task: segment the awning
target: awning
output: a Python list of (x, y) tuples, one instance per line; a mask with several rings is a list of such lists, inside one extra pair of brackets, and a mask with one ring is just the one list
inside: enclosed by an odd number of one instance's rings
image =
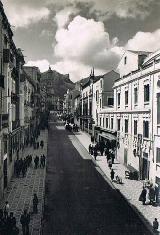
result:
[(116, 136), (113, 135), (109, 133), (99, 133), (99, 136), (103, 136), (101, 137), (111, 140), (117, 140)]

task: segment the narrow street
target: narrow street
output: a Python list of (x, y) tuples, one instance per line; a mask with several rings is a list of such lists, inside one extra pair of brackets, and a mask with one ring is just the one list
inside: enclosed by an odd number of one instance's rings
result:
[[(63, 125), (57, 122), (50, 124), (50, 127), (48, 139), (48, 157), (46, 177), (45, 208), (43, 226), (43, 235), (92, 235), (113, 234), (117, 235), (122, 234), (133, 234), (137, 235), (142, 234), (150, 234), (136, 215), (120, 195), (113, 189), (109, 185), (96, 170), (94, 163), (89, 159), (87, 151), (82, 148), (76, 149), (74, 146), (79, 146), (79, 142), (72, 132), (68, 132), (65, 130)], [(72, 145), (71, 138), (76, 144)], [(83, 159), (81, 155), (87, 155)]]

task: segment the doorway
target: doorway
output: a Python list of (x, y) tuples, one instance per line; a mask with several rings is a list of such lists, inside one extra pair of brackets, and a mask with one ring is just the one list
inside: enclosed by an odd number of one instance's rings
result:
[(6, 158), (3, 163), (3, 168), (4, 182), (4, 190), (7, 186), (8, 181), (7, 172), (7, 158)]
[(126, 148), (124, 148), (124, 165), (127, 165), (128, 161), (128, 149)]
[(148, 179), (147, 180), (149, 179), (149, 164), (148, 157), (148, 153), (143, 153), (142, 164), (142, 180)]

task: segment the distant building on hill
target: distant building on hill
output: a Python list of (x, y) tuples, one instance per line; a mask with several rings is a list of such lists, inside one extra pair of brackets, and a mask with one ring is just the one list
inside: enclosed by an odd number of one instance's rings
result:
[(46, 88), (46, 97), (47, 95), (46, 102), (46, 107), (51, 110), (58, 111), (63, 111), (63, 103), (64, 95), (67, 91), (68, 89), (72, 89), (74, 88), (74, 84), (72, 82), (69, 78), (69, 74), (64, 75), (57, 72), (53, 70), (49, 67), (48, 71), (45, 72), (41, 74), (41, 88), (44, 87)]

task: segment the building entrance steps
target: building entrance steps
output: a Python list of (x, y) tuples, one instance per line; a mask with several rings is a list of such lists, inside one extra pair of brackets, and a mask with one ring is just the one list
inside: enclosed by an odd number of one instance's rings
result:
[[(42, 150), (40, 146), (39, 149), (35, 149), (32, 147), (26, 147), (23, 152), (23, 157), (27, 157), (26, 156), (31, 154), (32, 156), (32, 163), (31, 167), (28, 168), (27, 172), (26, 177), (22, 178), (21, 175), (18, 179), (14, 176), (13, 176), (5, 193), (0, 205), (0, 208), (4, 208), (5, 201), (8, 201), (10, 206), (10, 212), (13, 212), (15, 217), (16, 217), (17, 225), (20, 230), (20, 235), (22, 234), (21, 226), (20, 221), (20, 217), (23, 212), (24, 209), (27, 209), (31, 216), (30, 227), (30, 235), (37, 235), (41, 234), (41, 222), (43, 214), (44, 198), (45, 184), (45, 180), (46, 168), (47, 167), (43, 168), (34, 169), (34, 159), (35, 155), (40, 156), (44, 154), (47, 158), (47, 155), (48, 131), (46, 130), (42, 130), (39, 137), (38, 136), (37, 142), (43, 140), (44, 142), (44, 146)], [(38, 212), (37, 214), (33, 214), (33, 209), (32, 204), (33, 194), (36, 193), (38, 197), (39, 202), (38, 205)]]
[[(115, 159), (114, 163), (112, 166), (112, 170), (113, 168), (115, 172), (115, 176), (118, 175), (122, 180), (123, 184), (119, 184), (115, 182), (110, 180), (110, 169), (108, 166), (106, 157), (98, 155), (96, 161), (95, 161), (93, 156), (92, 155), (92, 159), (96, 165), (96, 169), (98, 167), (102, 171), (102, 175), (105, 179), (107, 176), (107, 181), (116, 189), (117, 189), (128, 202), (141, 218), (146, 225), (152, 230), (152, 224), (155, 218), (157, 218), (159, 223), (160, 223), (160, 206), (154, 206), (147, 204), (149, 203), (148, 194), (147, 196), (146, 205), (142, 205), (142, 202), (139, 201), (139, 197), (141, 193), (143, 186), (143, 182), (141, 181), (126, 179), (125, 176), (125, 171), (129, 169)], [(79, 131), (78, 133), (74, 133), (75, 135), (84, 147), (88, 150), (89, 143), (90, 145), (91, 143), (91, 136), (85, 132)], [(160, 231), (160, 226), (159, 228), (159, 233)]]

